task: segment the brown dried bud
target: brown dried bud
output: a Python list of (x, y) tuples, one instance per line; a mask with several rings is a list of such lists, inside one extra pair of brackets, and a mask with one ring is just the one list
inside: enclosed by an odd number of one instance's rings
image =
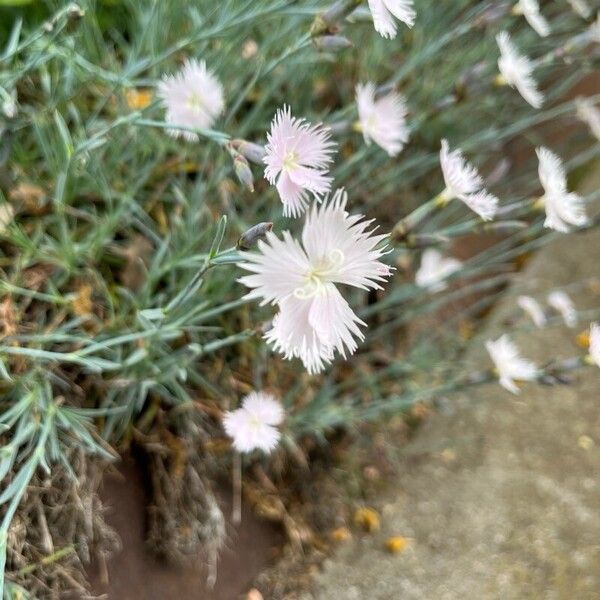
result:
[(259, 239), (264, 239), (267, 233), (273, 229), (273, 222), (261, 222), (247, 230), (239, 239), (237, 245), (238, 249), (245, 250), (249, 249), (255, 245)]

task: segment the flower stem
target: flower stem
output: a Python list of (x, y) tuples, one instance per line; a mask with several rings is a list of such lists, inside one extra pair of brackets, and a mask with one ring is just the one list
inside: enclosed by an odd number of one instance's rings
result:
[(447, 202), (445, 193), (443, 192), (435, 197), (418, 207), (400, 221), (396, 223), (392, 231), (391, 236), (392, 241), (398, 243), (406, 243), (408, 235), (426, 218), (436, 211), (445, 206)]
[(236, 525), (241, 524), (241, 502), (242, 480), (242, 467), (241, 454), (238, 452), (233, 452), (233, 487), (232, 510), (232, 522)]
[(317, 37), (326, 33), (340, 21), (348, 15), (357, 7), (361, 4), (363, 0), (339, 0), (334, 3), (326, 10), (316, 16), (311, 26), (310, 31), (311, 37)]

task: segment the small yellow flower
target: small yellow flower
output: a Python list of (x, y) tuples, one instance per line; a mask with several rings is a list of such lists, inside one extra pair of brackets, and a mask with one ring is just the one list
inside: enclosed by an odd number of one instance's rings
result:
[(493, 85), (499, 86), (499, 87), (507, 85), (507, 82), (504, 76), (500, 74), (497, 74), (494, 79), (493, 83), (495, 84)]
[(258, 52), (258, 45), (256, 41), (252, 39), (249, 39), (244, 42), (242, 49), (242, 57), (247, 60), (255, 56)]
[(130, 89), (126, 91), (125, 97), (128, 107), (133, 110), (138, 110), (146, 108), (151, 103), (152, 99), (152, 93), (150, 90), (140, 89)]
[(453, 462), (457, 457), (456, 451), (451, 448), (445, 448), (440, 454), (440, 458), (441, 458), (443, 462), (448, 463)]
[(536, 210), (541, 211), (545, 210), (545, 200), (544, 196), (540, 196), (542, 197), (537, 197), (532, 200), (532, 206), (533, 210)]
[(581, 435), (578, 439), (578, 446), (583, 449), (586, 450), (590, 450), (594, 445), (594, 441), (590, 436), (586, 435)]
[(408, 544), (408, 539), (404, 537), (400, 536), (395, 536), (388, 538), (385, 544), (386, 547), (389, 552), (394, 554), (403, 552), (407, 548)]
[(430, 409), (425, 403), (420, 402), (412, 406), (411, 413), (415, 418), (420, 419), (424, 419), (428, 417), (430, 413)]
[(354, 523), (369, 532), (377, 531), (380, 527), (380, 519), (378, 513), (374, 509), (367, 507), (362, 507), (357, 509), (354, 515)]
[(339, 543), (344, 542), (351, 538), (351, 533), (348, 528), (342, 526), (335, 529), (331, 531), (330, 536), (334, 541)]
[(475, 324), (472, 320), (464, 319), (459, 322), (458, 328), (458, 332), (459, 336), (462, 341), (467, 341), (472, 338), (475, 332)]
[(81, 284), (76, 291), (76, 296), (73, 298), (72, 303), (73, 310), (76, 315), (83, 317), (88, 316), (92, 313), (93, 307), (92, 295), (93, 291), (93, 287), (88, 284)]
[(576, 342), (580, 347), (585, 349), (589, 348), (590, 344), (590, 340), (589, 331), (585, 330), (581, 332), (576, 336)]
[(588, 282), (587, 287), (591, 292), (596, 294), (600, 294), (600, 279), (592, 279), (592, 280)]

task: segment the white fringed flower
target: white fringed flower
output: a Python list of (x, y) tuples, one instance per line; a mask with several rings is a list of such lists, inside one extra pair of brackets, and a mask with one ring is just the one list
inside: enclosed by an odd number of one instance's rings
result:
[(499, 202), (498, 198), (488, 192), (483, 187), (483, 180), (475, 167), (466, 161), (461, 150), (457, 149), (451, 152), (447, 140), (443, 139), (441, 143), (440, 162), (446, 188), (439, 196), (442, 202), (446, 202), (454, 198), (459, 198), (472, 210), (478, 214), (483, 220), (491, 220), (495, 216)]
[(501, 53), (498, 61), (498, 65), (501, 76), (497, 81), (502, 84), (506, 84), (518, 90), (521, 95), (529, 104), (535, 108), (539, 108), (543, 105), (544, 98), (543, 94), (538, 91), (536, 83), (532, 76), (533, 64), (527, 57), (520, 55), (510, 38), (507, 32), (504, 31), (495, 36)]
[(578, 318), (576, 309), (570, 297), (563, 290), (556, 290), (548, 294), (547, 300), (549, 305), (560, 314), (563, 320), (568, 327), (572, 328), (576, 326)]
[(513, 9), (513, 13), (518, 15), (522, 14), (533, 29), (542, 37), (548, 36), (550, 32), (550, 27), (548, 21), (543, 16), (540, 11), (538, 0), (519, 0)]
[(372, 221), (364, 221), (362, 215), (350, 215), (346, 212), (347, 194), (341, 189), (319, 206), (313, 206), (307, 217), (303, 228), (301, 244), (285, 231), (281, 240), (273, 232), (266, 233), (266, 242), (258, 241), (258, 252), (244, 252), (239, 266), (253, 273), (240, 278), (240, 282), (252, 289), (245, 297), (277, 305), (279, 309), (271, 330), (264, 336), (274, 349), (288, 358), (299, 357), (310, 373), (317, 373), (333, 360), (335, 351), (344, 357), (357, 349), (356, 337), (361, 341), (364, 337), (359, 327), (366, 325), (355, 315), (335, 284), (347, 285), (363, 289), (381, 289), (380, 285), (391, 273), (391, 269), (379, 260), (386, 252), (384, 248), (377, 248), (386, 235), (375, 235), (367, 229)]
[(592, 323), (590, 327), (589, 340), (590, 343), (589, 348), (589, 353), (591, 358), (594, 363), (600, 367), (600, 324), (596, 323)]
[(17, 101), (17, 94), (15, 89), (11, 94), (7, 92), (2, 88), (0, 86), (0, 104), (2, 112), (7, 119), (12, 119), (16, 117), (18, 112)]
[(358, 110), (360, 127), (366, 143), (369, 144), (373, 141), (387, 152), (391, 156), (396, 156), (402, 149), (409, 137), (409, 129), (406, 124), (407, 109), (404, 98), (395, 92), (390, 92), (376, 100), (375, 95), (375, 85), (369, 82), (363, 85), (359, 83), (356, 88), (356, 98)]
[(280, 437), (280, 433), (276, 427), (283, 421), (284, 413), (282, 406), (272, 395), (264, 392), (252, 392), (242, 400), (242, 406), (236, 410), (226, 412), (223, 418), (223, 423), (226, 434), (232, 438), (234, 447), (238, 452), (247, 453), (257, 449), (269, 453), (276, 447)]
[(536, 327), (540, 328), (547, 324), (547, 320), (546, 315), (538, 302), (531, 296), (522, 295), (517, 298), (517, 303), (520, 308), (530, 316)]
[(577, 193), (568, 193), (566, 174), (561, 159), (555, 154), (545, 147), (541, 147), (536, 149), (539, 162), (539, 177), (545, 193), (540, 200), (544, 206), (546, 214), (544, 226), (564, 233), (570, 231), (571, 226), (580, 227), (586, 225), (588, 221), (583, 200)]
[(600, 109), (596, 106), (587, 98), (578, 98), (576, 101), (577, 111), (577, 115), (581, 121), (587, 124), (592, 134), (600, 141)]
[(439, 251), (429, 248), (424, 251), (421, 259), (421, 263), (415, 277), (415, 283), (420, 287), (426, 288), (433, 292), (441, 291), (447, 288), (446, 279), (461, 268), (462, 264), (458, 259), (443, 256)]
[(413, 0), (368, 0), (369, 8), (374, 22), (374, 26), (376, 30), (382, 37), (391, 39), (396, 37), (397, 31), (396, 19), (404, 23), (409, 27), (413, 27), (416, 16), (416, 12), (413, 5)]
[(330, 191), (332, 178), (327, 175), (336, 143), (330, 140), (330, 130), (320, 125), (312, 125), (304, 120), (292, 117), (290, 107), (285, 106), (278, 110), (272, 122), (263, 160), (266, 165), (265, 178), (272, 184), (276, 186), (284, 207), (283, 212), (285, 216), (297, 217), (306, 210), (309, 193), (318, 199)]
[(586, 19), (590, 16), (592, 12), (591, 8), (586, 0), (567, 0), (574, 12), (576, 12), (580, 16), (585, 19)]
[[(166, 107), (166, 122), (173, 125), (205, 129), (210, 128), (221, 114), (225, 108), (222, 85), (215, 75), (207, 69), (205, 61), (187, 60), (181, 70), (176, 75), (165, 75), (159, 84), (157, 94), (162, 100)], [(181, 136), (190, 141), (197, 141), (198, 137), (194, 132), (175, 129), (169, 129), (169, 133), (176, 137)]]
[(0, 202), (0, 234), (5, 232), (10, 224), (14, 220), (15, 212), (13, 206), (7, 202)]
[(530, 381), (535, 380), (538, 376), (539, 372), (535, 364), (521, 357), (515, 344), (511, 341), (509, 337), (505, 334), (495, 341), (488, 340), (486, 343), (486, 348), (494, 364), (499, 376), (499, 383), (507, 390), (514, 394), (519, 394), (519, 389), (514, 381)]
[(594, 22), (590, 25), (589, 29), (589, 33), (593, 41), (600, 44), (600, 12), (598, 12), (597, 16)]

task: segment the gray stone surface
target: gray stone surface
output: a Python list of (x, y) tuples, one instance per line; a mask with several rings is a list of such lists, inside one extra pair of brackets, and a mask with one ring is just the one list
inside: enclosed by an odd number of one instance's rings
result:
[[(431, 418), (403, 452), (403, 463), (397, 483), (376, 504), (382, 515), (381, 531), (347, 542), (333, 559), (327, 561), (309, 597), (319, 600), (358, 599), (383, 600), (525, 599), (590, 600), (600, 597), (600, 368), (590, 367), (576, 373), (571, 386), (552, 387), (524, 384), (520, 396), (513, 396), (494, 383), (450, 399), (458, 409), (451, 415), (438, 414)], [(494, 313), (484, 333), (475, 341), (466, 359), (474, 364), (490, 366), (482, 341), (505, 331), (504, 320), (519, 314), (514, 298), (525, 290), (535, 290), (537, 297), (552, 289), (596, 277), (600, 279), (600, 231), (563, 238), (539, 251)], [(520, 327), (513, 337), (525, 356), (539, 363), (553, 358), (573, 356), (583, 352), (574, 339), (589, 323), (583, 321), (576, 330), (557, 325), (539, 331)], [(574, 286), (572, 295), (579, 310), (600, 307), (599, 286)], [(393, 556), (385, 551), (384, 542), (391, 534), (411, 538), (408, 550)]]

